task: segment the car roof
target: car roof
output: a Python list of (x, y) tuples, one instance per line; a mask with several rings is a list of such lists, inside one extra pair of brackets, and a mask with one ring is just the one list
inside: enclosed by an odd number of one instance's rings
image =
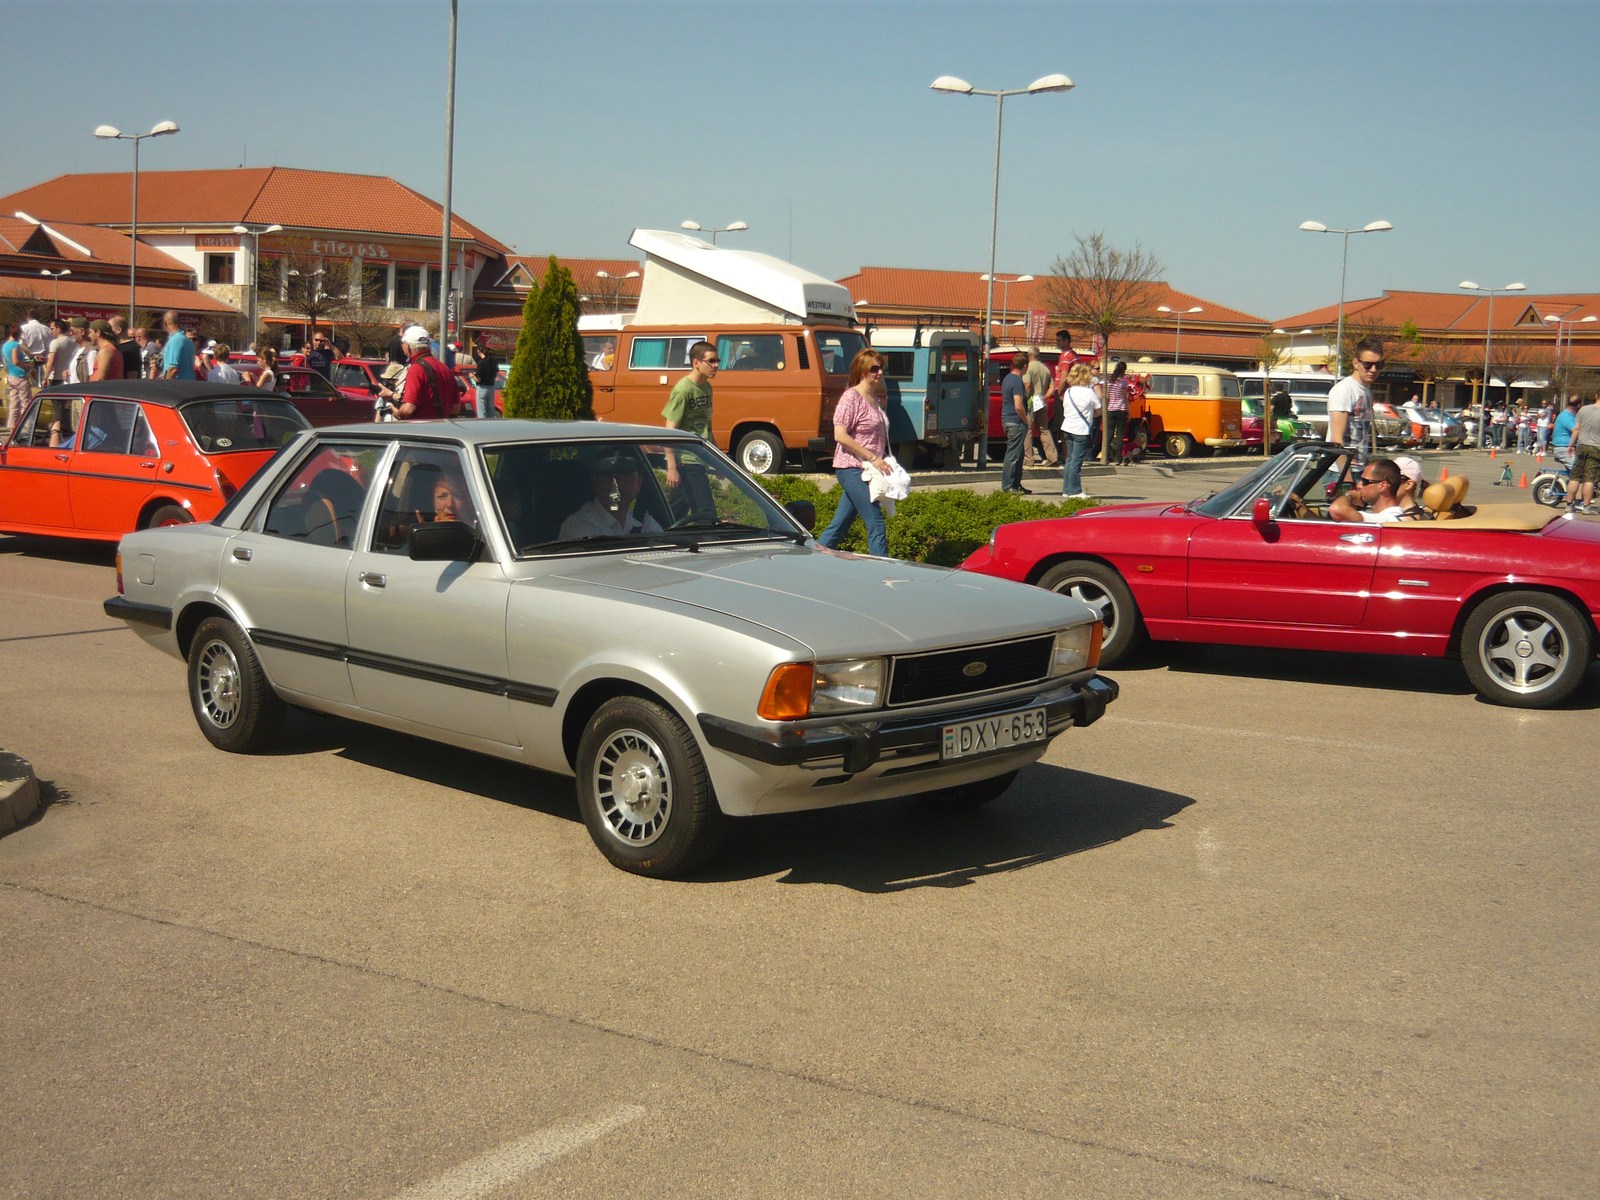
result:
[(491, 419), (470, 418), (465, 420), (403, 421), (378, 423), (358, 423), (319, 427), (315, 432), (320, 436), (345, 438), (353, 435), (384, 440), (400, 440), (408, 438), (446, 438), (472, 445), (535, 441), (604, 440), (643, 440), (660, 441), (686, 438), (698, 440), (695, 435), (667, 428), (593, 421), (547, 421), (497, 418)]
[(185, 404), (207, 400), (248, 398), (256, 400), (284, 398), (254, 387), (188, 380), (121, 380), (60, 385), (44, 390), (41, 394), (80, 395), (113, 399), (136, 400), (168, 407), (177, 407)]

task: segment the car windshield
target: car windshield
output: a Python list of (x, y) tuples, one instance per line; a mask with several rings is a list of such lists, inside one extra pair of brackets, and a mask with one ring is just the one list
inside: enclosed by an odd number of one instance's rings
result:
[(1266, 481), (1283, 470), (1287, 457), (1293, 454), (1293, 450), (1286, 450), (1259, 466), (1228, 487), (1201, 500), (1191, 504), (1192, 510), (1208, 516), (1218, 517), (1225, 516), (1246, 498), (1261, 488)]
[(1313, 518), (1326, 518), (1325, 505), (1339, 489), (1349, 458), (1337, 449), (1290, 447), (1226, 489), (1191, 505), (1192, 511), (1219, 518), (1246, 511), (1260, 495), (1269, 497), (1274, 518), (1287, 515), (1293, 503), (1288, 497), (1304, 502), (1305, 509), (1298, 515)]
[(287, 401), (274, 398), (252, 399), (229, 398), (185, 404), (179, 411), (201, 453), (210, 454), (277, 449), (311, 424)]
[(519, 556), (592, 552), (660, 543), (696, 548), (707, 541), (804, 540), (805, 533), (770, 494), (743, 475), (715, 450), (699, 440), (649, 442), (599, 439), (587, 441), (513, 443), (484, 447), (484, 461), (510, 541)]

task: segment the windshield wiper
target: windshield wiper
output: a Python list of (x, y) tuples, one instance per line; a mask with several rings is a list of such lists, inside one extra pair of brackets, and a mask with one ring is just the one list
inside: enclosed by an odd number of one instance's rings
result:
[(589, 535), (584, 537), (551, 541), (523, 547), (519, 552), (524, 554), (536, 552), (551, 553), (567, 550), (588, 548), (593, 549), (657, 545), (662, 543), (693, 552), (697, 551), (697, 545), (690, 539), (665, 539), (662, 533), (604, 534)]
[(754, 533), (769, 537), (774, 537), (793, 541), (803, 546), (808, 536), (800, 533), (730, 521), (718, 520), (692, 520), (686, 519), (669, 526), (669, 532), (691, 531), (706, 532)]

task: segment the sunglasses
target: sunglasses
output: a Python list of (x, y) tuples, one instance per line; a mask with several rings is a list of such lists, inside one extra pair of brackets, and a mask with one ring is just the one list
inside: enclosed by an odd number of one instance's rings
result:
[(885, 368), (881, 365), (876, 365), (868, 368), (868, 374), (882, 374)]
[(1377, 370), (1381, 368), (1386, 364), (1384, 359), (1370, 361), (1364, 360), (1357, 360), (1356, 365), (1366, 370)]
[(1361, 487), (1381, 484), (1384, 480), (1364, 477), (1357, 480), (1356, 486)]

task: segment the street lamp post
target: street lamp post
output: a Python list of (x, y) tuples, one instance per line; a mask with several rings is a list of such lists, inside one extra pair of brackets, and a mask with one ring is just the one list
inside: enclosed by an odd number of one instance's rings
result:
[[(73, 274), (63, 266), (61, 270), (43, 270), (37, 274), (48, 275), (56, 281), (56, 320), (61, 320), (61, 276)], [(1589, 320), (1595, 320), (1591, 316)]]
[[(1525, 283), (1515, 282), (1498, 289), (1484, 288), (1472, 281), (1462, 281), (1458, 286), (1462, 289), (1487, 294), (1489, 298), (1485, 331), (1485, 350), (1482, 389), (1479, 405), (1480, 448), (1486, 443), (1488, 420), (1488, 394), (1490, 383), (1490, 353), (1492, 334), (1492, 314), (1494, 297), (1498, 294), (1512, 294), (1525, 290)], [(1506, 385), (1508, 411), (1511, 383), (1508, 378)]]
[(717, 234), (723, 232), (746, 231), (750, 228), (745, 221), (736, 221), (725, 227), (705, 227), (691, 220), (686, 220), (680, 224), (683, 229), (710, 233), (712, 237), (712, 242), (715, 246)]
[(640, 273), (636, 270), (628, 272), (621, 276), (613, 276), (604, 270), (600, 270), (595, 272), (596, 278), (610, 280), (616, 279), (619, 283), (613, 295), (614, 311), (620, 314), (621, 281), (640, 277)]
[[(989, 272), (983, 342), (986, 371), (993, 319), (993, 296), (1000, 173), (1003, 103), (1006, 96), (1066, 92), (1075, 86), (1067, 76), (1057, 73), (1038, 78), (1025, 89), (1003, 90), (977, 90), (969, 83), (953, 76), (940, 76), (930, 85), (931, 89), (947, 94), (993, 96), (996, 100), (996, 125)], [(980, 425), (976, 466), (981, 469), (987, 466), (988, 419), (986, 403)]]
[(130, 262), (130, 293), (128, 322), (130, 329), (135, 326), (136, 274), (138, 231), (137, 219), (138, 205), (139, 142), (147, 138), (163, 136), (179, 133), (179, 127), (173, 121), (164, 121), (157, 124), (147, 134), (124, 134), (111, 125), (101, 125), (95, 129), (94, 136), (103, 140), (129, 140), (133, 142), (132, 207)]
[(1179, 364), (1179, 353), (1181, 349), (1181, 324), (1183, 315), (1196, 314), (1203, 312), (1201, 306), (1193, 306), (1184, 310), (1177, 310), (1165, 305), (1158, 306), (1157, 311), (1175, 316), (1177, 322), (1174, 359), (1174, 365)]
[(988, 274), (980, 275), (980, 280), (988, 282), (1000, 282), (1003, 288), (1002, 299), (1001, 321), (1003, 325), (1009, 314), (1008, 300), (1010, 283), (1015, 282), (1019, 283), (1033, 281), (1034, 277), (1030, 274), (1023, 274), (1010, 279), (992, 277)]
[(252, 251), (249, 267), (250, 272), (249, 337), (253, 345), (258, 337), (259, 240), (262, 235), (281, 231), (284, 227), (279, 224), (274, 224), (263, 227), (252, 227), (240, 224), (233, 227), (233, 233), (252, 236)]
[(1305, 221), (1298, 227), (1305, 232), (1339, 234), (1342, 238), (1341, 283), (1336, 341), (1336, 351), (1335, 376), (1343, 376), (1342, 361), (1345, 291), (1348, 248), (1348, 239), (1351, 234), (1390, 231), (1393, 227), (1389, 221), (1378, 220), (1357, 229), (1332, 229), (1321, 223), (1313, 221)]
[(1566, 336), (1567, 353), (1570, 355), (1572, 345), (1570, 325), (1581, 323), (1593, 323), (1600, 321), (1600, 317), (1592, 314), (1581, 318), (1566, 318), (1555, 315), (1547, 315), (1542, 318), (1545, 323), (1556, 323), (1558, 328), (1555, 361), (1557, 369), (1561, 367), (1562, 357), (1561, 349), (1563, 332)]

